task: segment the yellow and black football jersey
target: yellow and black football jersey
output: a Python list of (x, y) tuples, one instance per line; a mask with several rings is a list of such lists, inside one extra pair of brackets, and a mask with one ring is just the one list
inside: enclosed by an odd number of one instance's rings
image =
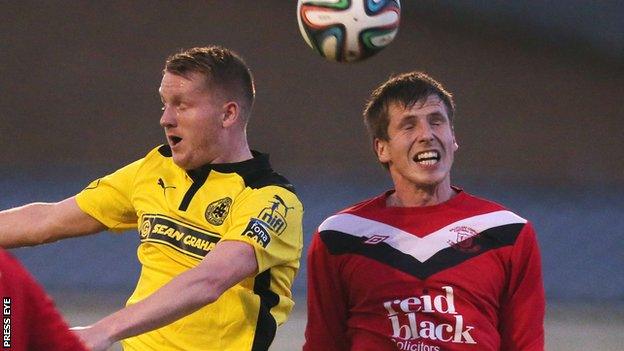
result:
[(258, 275), (244, 280), (228, 290), (215, 302), (165, 327), (122, 341), (125, 351), (166, 350), (267, 350), (274, 337), (277, 326), (285, 322), (294, 304), (290, 289), (298, 268), (302, 247), (302, 225), (303, 207), (287, 180), (272, 170), (267, 155), (253, 151), (254, 158), (243, 162), (224, 164), (209, 164), (197, 170), (187, 172), (174, 164), (169, 147), (165, 145), (154, 149), (145, 157), (93, 182), (75, 197), (79, 207), (115, 232), (138, 227), (141, 242), (136, 253), (143, 268), (135, 290), (128, 301), (129, 305), (144, 299), (179, 274), (197, 265), (206, 254), (221, 240), (236, 240), (251, 244), (254, 248), (258, 265)]

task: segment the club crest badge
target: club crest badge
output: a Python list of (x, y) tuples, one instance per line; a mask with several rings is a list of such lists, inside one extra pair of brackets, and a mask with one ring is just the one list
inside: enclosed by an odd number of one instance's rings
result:
[(226, 218), (229, 213), (230, 208), (232, 203), (232, 199), (228, 197), (225, 197), (209, 204), (206, 209), (205, 213), (205, 217), (207, 221), (211, 224), (218, 226), (222, 224)]
[(455, 241), (449, 241), (449, 245), (450, 245), (455, 249), (461, 252), (468, 253), (473, 253), (479, 251), (482, 247), (474, 241), (479, 237), (479, 233), (473, 229), (469, 227), (465, 226), (460, 226), (452, 229), (450, 231), (454, 232), (458, 235)]

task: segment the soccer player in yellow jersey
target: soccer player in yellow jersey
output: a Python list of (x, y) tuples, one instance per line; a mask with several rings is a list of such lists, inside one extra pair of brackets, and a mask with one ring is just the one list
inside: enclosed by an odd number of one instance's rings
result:
[(299, 264), (302, 246), (302, 205), (287, 180), (270, 168), (267, 155), (249, 149), (246, 134), (246, 126), (251, 114), (255, 92), (251, 73), (240, 57), (228, 49), (213, 46), (188, 50), (168, 57), (159, 91), (163, 104), (160, 125), (164, 128), (167, 144), (155, 148), (143, 158), (93, 182), (77, 195), (57, 203), (36, 203), (0, 212), (0, 247), (13, 247), (34, 245), (98, 232), (107, 229), (119, 231), (138, 227), (141, 242), (137, 252), (142, 268), (137, 286), (126, 307), (76, 332), (93, 351), (105, 350), (120, 339), (125, 350), (186, 350), (267, 350), (274, 337), (277, 326), (284, 323), (294, 304), (290, 289)]

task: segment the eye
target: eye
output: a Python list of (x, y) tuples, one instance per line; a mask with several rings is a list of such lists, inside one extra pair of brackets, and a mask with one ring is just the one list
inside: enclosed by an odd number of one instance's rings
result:
[(435, 118), (431, 118), (429, 122), (431, 125), (436, 126), (442, 125), (446, 122), (445, 121), (443, 118), (439, 117), (433, 117)]
[(443, 125), (447, 122), (447, 120), (445, 116), (439, 113), (435, 113), (431, 115), (430, 115), (428, 120), (429, 120), (430, 125), (434, 126), (438, 126)]
[(401, 129), (404, 130), (410, 130), (414, 128), (415, 127), (415, 123), (410, 121), (411, 122), (406, 122), (402, 124)]

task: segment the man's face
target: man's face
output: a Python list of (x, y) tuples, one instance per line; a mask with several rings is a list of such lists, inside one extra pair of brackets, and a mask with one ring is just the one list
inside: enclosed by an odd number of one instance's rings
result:
[(163, 105), (163, 113), (159, 123), (164, 129), (168, 144), (171, 148), (174, 162), (183, 169), (190, 170), (195, 169), (205, 164), (217, 161), (219, 156), (218, 149), (218, 141), (221, 136), (222, 126), (223, 106), (209, 90), (203, 74), (194, 72), (185, 77), (168, 72), (164, 73), (159, 91)]
[(375, 147), (379, 160), (383, 163), (387, 163), (394, 183), (422, 189), (431, 189), (446, 181), (450, 187), (450, 172), (454, 157), (454, 153), (458, 148), (448, 116), (446, 107), (441, 99), (435, 95), (430, 95), (426, 99), (417, 101), (413, 106), (404, 107), (397, 103), (390, 104), (389, 109), (388, 141), (375, 139)]

